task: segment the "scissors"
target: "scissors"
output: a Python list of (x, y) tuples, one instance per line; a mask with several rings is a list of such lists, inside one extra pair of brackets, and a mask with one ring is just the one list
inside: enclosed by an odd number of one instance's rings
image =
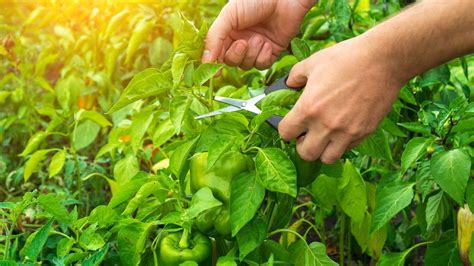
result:
[[(264, 93), (249, 99), (245, 100), (216, 96), (214, 98), (216, 101), (228, 104), (229, 106), (195, 117), (195, 119), (201, 119), (218, 115), (225, 113), (238, 111), (243, 110), (249, 111), (253, 113), (258, 114), (263, 112), (255, 105), (268, 95), (273, 92), (284, 89), (290, 89), (299, 90), (304, 87), (291, 87), (286, 84), (286, 81), (289, 75), (286, 75), (282, 78), (281, 78), (273, 83), (264, 90)], [(283, 118), (282, 116), (273, 115), (266, 120), (271, 126), (277, 130), (279, 124)]]

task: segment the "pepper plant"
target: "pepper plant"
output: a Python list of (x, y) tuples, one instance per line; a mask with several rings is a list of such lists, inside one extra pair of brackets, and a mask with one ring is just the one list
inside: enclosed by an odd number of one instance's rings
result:
[(299, 97), (299, 91), (283, 90), (271, 94), (261, 102), (262, 115), (236, 112), (197, 121), (195, 117), (222, 107), (212, 99), (215, 95), (245, 99), (261, 94), (266, 86), (286, 74), (294, 64), (319, 50), (362, 33), (384, 18), (400, 10), (408, 1), (322, 0), (306, 15), (300, 33), (270, 69), (243, 71), (216, 63), (201, 64), (200, 60), (207, 28), (224, 3), (211, 1), (163, 2), (153, 4), (61, 3), (3, 5), (6, 15), (0, 15), (0, 145), (0, 199), (0, 261), (8, 265), (45, 263), (59, 265), (82, 264), (159, 265), (308, 265), (363, 264), (395, 265), (410, 264), (443, 265), (468, 265), (472, 260), (471, 237), (474, 226), (473, 144), (474, 140), (474, 58), (469, 56), (455, 60), (416, 77), (403, 87), (390, 113), (371, 136), (333, 165), (302, 161), (296, 152), (295, 143), (281, 140), (277, 131), (264, 121), (273, 114), (285, 115)]

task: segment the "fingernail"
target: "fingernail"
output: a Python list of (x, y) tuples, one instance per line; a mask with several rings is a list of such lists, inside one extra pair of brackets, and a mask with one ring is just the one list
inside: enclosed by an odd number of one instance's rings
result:
[(240, 43), (237, 43), (235, 48), (236, 52), (240, 55), (244, 54), (245, 50), (246, 50), (246, 46), (242, 43), (238, 42)]
[(251, 45), (253, 46), (257, 46), (262, 45), (260, 44), (264, 41), (258, 36), (254, 37), (251, 40)]
[(209, 61), (210, 53), (210, 51), (209, 50), (205, 50), (203, 53), (202, 59), (202, 63), (203, 61), (204, 63)]

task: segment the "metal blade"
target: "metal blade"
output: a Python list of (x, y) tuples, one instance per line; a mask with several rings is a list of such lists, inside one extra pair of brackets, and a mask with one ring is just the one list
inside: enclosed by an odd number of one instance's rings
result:
[(229, 106), (224, 108), (216, 110), (212, 112), (195, 117), (196, 120), (200, 119), (214, 116), (229, 112), (233, 112), (241, 110), (242, 109), (237, 107), (231, 106)]
[(245, 107), (247, 104), (247, 100), (243, 100), (231, 98), (223, 97), (219, 96), (215, 96), (214, 99), (215, 100), (224, 103), (240, 108)]

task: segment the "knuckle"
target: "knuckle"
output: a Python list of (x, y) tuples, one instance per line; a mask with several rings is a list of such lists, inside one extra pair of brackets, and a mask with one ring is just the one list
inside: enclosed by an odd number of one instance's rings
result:
[(320, 159), (324, 164), (332, 164), (336, 162), (339, 158), (339, 157), (331, 155), (327, 155), (323, 154)]
[(298, 150), (298, 153), (303, 160), (308, 161), (313, 161), (317, 159), (318, 158), (318, 154), (315, 153), (315, 151), (307, 148), (301, 148), (296, 150)]
[(327, 129), (332, 132), (336, 131), (340, 129), (341, 129), (341, 127), (340, 123), (338, 119), (332, 119), (328, 118), (330, 119), (323, 119), (322, 121), (322, 125)]
[(278, 126), (278, 130), (281, 137), (283, 139), (288, 141), (291, 140), (291, 133), (288, 127), (284, 125), (283, 120)]

